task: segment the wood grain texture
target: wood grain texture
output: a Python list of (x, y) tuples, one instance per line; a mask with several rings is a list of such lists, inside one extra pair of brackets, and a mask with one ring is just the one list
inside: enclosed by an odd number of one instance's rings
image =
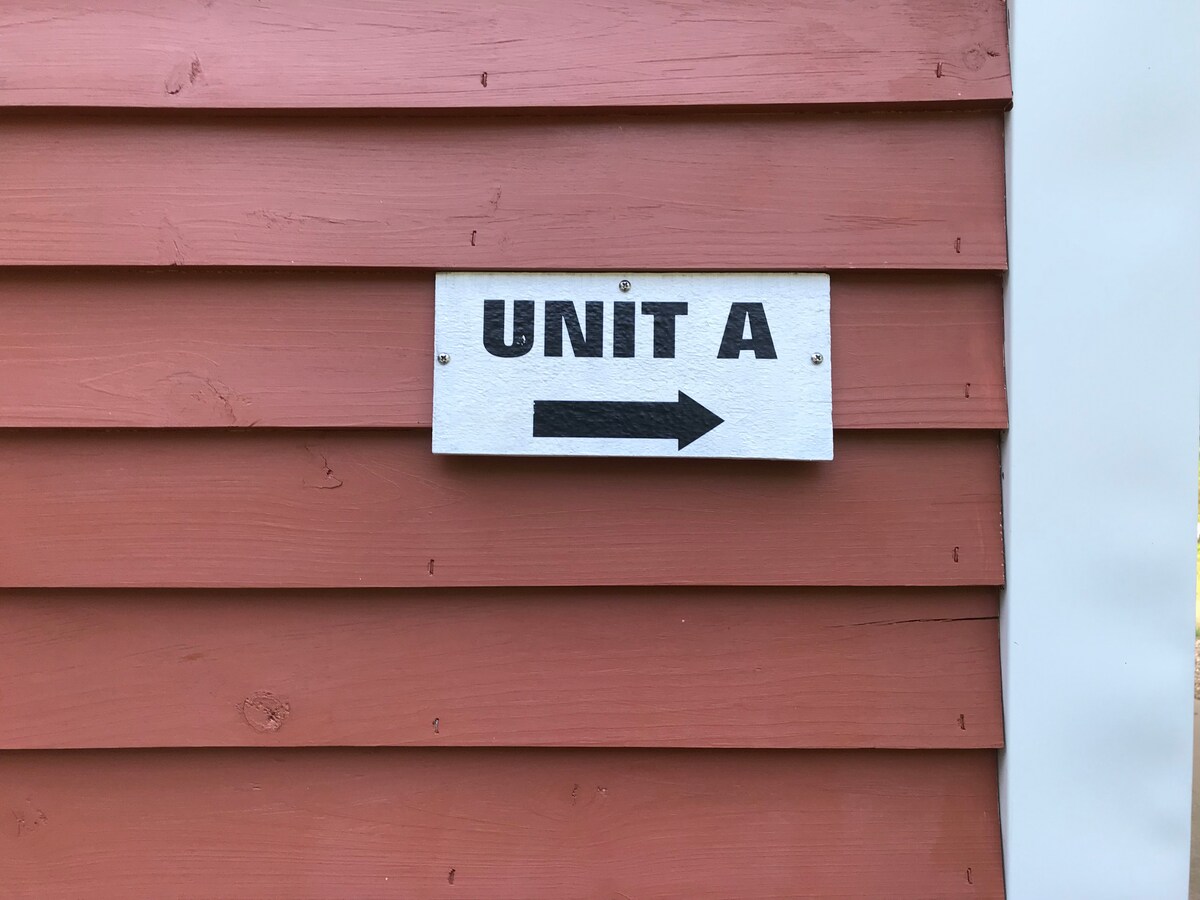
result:
[(994, 434), (982, 432), (844, 432), (837, 435), (832, 463), (796, 463), (653, 459), (444, 457), (430, 454), (428, 432), (319, 432), (243, 431), (100, 432), (81, 439), (76, 431), (0, 433), (0, 467), (6, 487), (5, 515), (0, 518), (0, 579), (9, 587), (297, 587), (736, 584), (889, 585), (998, 584), (1003, 580), (998, 443)]
[(377, 108), (579, 107), (720, 104), (830, 104), (920, 102), (1003, 102), (1011, 98), (1004, 3), (999, 0), (904, 0), (792, 3), (775, 0), (716, 0), (697, 5), (651, 0), (501, 0), (482, 6), (468, 0), (435, 4), (365, 0), (343, 3), (270, 0), (251, 3), (198, 3), (187, 0), (141, 0), (108, 6), (73, 0), (9, 1), (0, 12), (0, 103), (11, 106)]
[(382, 266), (445, 269), (674, 270), (1003, 269), (1006, 263), (1001, 114), (811, 115), (781, 114), (608, 115), (489, 118), (240, 117), (130, 114), (98, 116), (20, 114), (6, 122), (0, 145), (4, 160), (0, 217), (0, 264)]
[[(432, 401), (433, 281), (430, 273), (365, 270), (246, 270), (169, 269), (71, 270), (10, 269), (0, 272), (0, 385), (0, 427), (201, 427), (224, 426), (319, 427), (429, 427)], [(832, 281), (834, 423), (837, 428), (1006, 428), (1001, 285), (995, 275), (873, 275), (835, 272)]]
[(8, 592), (0, 595), (0, 682), (21, 687), (0, 694), (0, 748), (474, 745), (813, 748), (997, 748), (1003, 741), (995, 589), (885, 590), (688, 589), (355, 592)]
[(836, 273), (831, 279), (832, 370), (834, 422), (836, 428), (1006, 428), (1008, 423), (1005, 381), (1002, 284), (998, 277), (959, 274), (907, 276), (899, 273), (883, 275)]
[(314, 750), (73, 751), (0, 754), (0, 802), (13, 813), (0, 833), (0, 880), (8, 897), (103, 900), (134, 897), (245, 898), (561, 898), (565, 897), (724, 898), (999, 898), (1003, 896), (995, 753), (991, 751), (922, 752), (872, 751)]

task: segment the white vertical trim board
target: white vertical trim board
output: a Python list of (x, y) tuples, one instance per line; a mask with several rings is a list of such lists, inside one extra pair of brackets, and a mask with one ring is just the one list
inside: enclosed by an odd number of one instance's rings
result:
[(1007, 360), (1011, 425), (1003, 456), (1007, 581), (1001, 622), (1007, 747), (1001, 756), (1001, 800), (1007, 888), (1011, 900), (1181, 899), (1187, 896), (1191, 763), (1195, 489), (1200, 407), (1200, 4), (1193, 0), (1095, 0), (1015, 0), (1010, 11), (1014, 96), (1007, 137), (1010, 266), (1006, 294)]

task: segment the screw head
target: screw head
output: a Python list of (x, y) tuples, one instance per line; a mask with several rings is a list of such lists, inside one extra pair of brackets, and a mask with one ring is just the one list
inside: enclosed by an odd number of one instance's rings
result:
[(621, 292), (626, 293), (630, 291), (632, 286), (630, 281), (624, 279), (619, 282), (618, 287)]
[(447, 353), (442, 353), (437, 355), (437, 362), (441, 365), (447, 365), (450, 361), (450, 357)]
[(824, 362), (824, 358), (823, 354), (818, 352), (811, 355), (811, 362), (815, 365), (819, 365)]

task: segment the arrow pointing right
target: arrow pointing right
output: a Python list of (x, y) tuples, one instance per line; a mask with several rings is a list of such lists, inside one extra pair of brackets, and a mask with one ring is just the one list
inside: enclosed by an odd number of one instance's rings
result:
[(656, 402), (586, 401), (534, 400), (533, 437), (669, 439), (678, 439), (678, 449), (682, 449), (721, 424), (724, 420), (679, 390), (677, 401)]

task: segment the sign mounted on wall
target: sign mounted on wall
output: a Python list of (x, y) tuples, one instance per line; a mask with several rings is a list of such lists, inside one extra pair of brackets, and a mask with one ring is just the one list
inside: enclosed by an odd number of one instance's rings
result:
[(433, 449), (435, 453), (468, 454), (623, 456), (673, 456), (823, 460), (832, 459), (829, 280), (825, 274), (509, 273), (459, 272), (436, 275)]

